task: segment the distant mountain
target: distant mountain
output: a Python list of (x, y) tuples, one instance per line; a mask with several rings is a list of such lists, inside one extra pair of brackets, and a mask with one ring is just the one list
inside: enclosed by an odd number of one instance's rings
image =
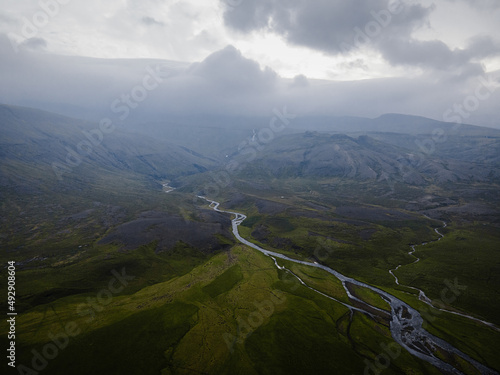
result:
[[(478, 148), (474, 154), (469, 153), (472, 157), (466, 161), (459, 157), (442, 157), (431, 154), (419, 153), (412, 149), (398, 146), (364, 135), (356, 137), (339, 134), (330, 134), (314, 132), (308, 132), (300, 134), (285, 135), (268, 144), (262, 152), (258, 153), (254, 162), (248, 163), (242, 173), (255, 173), (284, 178), (293, 177), (313, 177), (317, 178), (340, 177), (355, 180), (382, 180), (389, 177), (393, 180), (415, 185), (452, 182), (500, 182), (500, 170), (496, 164), (490, 160), (485, 161)], [(493, 149), (500, 147), (500, 139), (491, 139)], [(412, 137), (408, 135), (400, 135), (401, 138)]]
[(118, 125), (109, 122), (95, 123), (87, 122), (29, 108), (0, 105), (0, 131), (2, 135), (0, 142), (0, 186), (31, 190), (37, 187), (54, 188), (71, 185), (71, 180), (78, 178), (79, 182), (96, 180), (107, 174), (126, 173), (132, 175), (136, 174), (153, 179), (172, 179), (176, 177), (205, 171), (215, 166), (217, 161), (205, 157), (192, 150), (144, 135), (131, 134), (120, 129)]
[[(464, 124), (460, 125), (442, 122), (422, 117), (398, 114), (386, 114), (374, 119), (358, 117), (343, 117), (304, 115), (298, 115), (288, 122), (273, 138), (286, 134), (302, 133), (308, 131), (315, 131), (336, 134), (345, 134), (353, 136), (366, 135), (390, 144), (403, 147), (414, 152), (434, 153), (448, 157), (452, 153), (466, 160), (471, 160), (468, 150), (476, 154), (478, 149), (488, 149), (489, 159), (499, 158), (500, 153), (495, 139), (500, 137), (500, 130), (490, 128)], [(251, 117), (245, 116), (197, 115), (172, 115), (159, 119), (151, 120), (147, 116), (134, 122), (129, 122), (124, 125), (128, 131), (155, 137), (162, 140), (187, 147), (219, 160), (224, 160), (225, 156), (249, 141), (256, 133), (269, 131), (271, 121), (277, 116), (273, 111), (268, 117), (260, 116)], [(269, 141), (257, 138), (253, 141), (256, 146), (262, 146)], [(443, 142), (452, 138), (451, 142)], [(289, 115), (294, 113), (289, 109)]]
[(412, 135), (432, 135), (441, 130), (447, 134), (459, 135), (463, 136), (468, 135), (493, 135), (500, 136), (500, 130), (479, 126), (463, 124), (459, 125), (435, 120), (424, 117), (400, 114), (385, 114), (377, 118), (372, 119), (359, 117), (310, 116), (299, 117), (290, 122), (289, 128), (296, 129), (315, 131), (347, 133), (358, 133), (362, 132), (367, 133), (394, 133)]
[(137, 174), (152, 180), (169, 179), (204, 172), (220, 165), (221, 160), (227, 161), (241, 153), (254, 136), (257, 158), (253, 163), (274, 175), (287, 176), (345, 177), (365, 180), (389, 177), (402, 182), (416, 184), (462, 181), (490, 182), (498, 180), (500, 160), (500, 130), (474, 126), (445, 123), (421, 117), (389, 114), (373, 119), (350, 117), (298, 117), (289, 122), (284, 131), (276, 134), (271, 142), (264, 142), (254, 135), (269, 125), (264, 118), (207, 117), (199, 116), (167, 119), (163, 122), (127, 125), (127, 130), (121, 130), (117, 124), (87, 122), (29, 108), (0, 105), (0, 129), (2, 137), (0, 141), (0, 186), (32, 190), (41, 187), (57, 189), (72, 183), (73, 178), (77, 184), (101, 179), (107, 174)]

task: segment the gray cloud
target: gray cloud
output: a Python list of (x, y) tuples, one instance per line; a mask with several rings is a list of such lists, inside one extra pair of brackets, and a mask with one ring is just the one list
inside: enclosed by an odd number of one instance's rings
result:
[(147, 16), (146, 16), (141, 19), (142, 23), (143, 23), (149, 26), (164, 26), (164, 23), (156, 20), (155, 18)]
[(389, 62), (396, 65), (412, 65), (432, 67), (445, 70), (451, 66), (464, 64), (468, 60), (464, 53), (460, 51), (452, 51), (446, 44), (439, 40), (429, 41), (420, 41), (395, 38), (380, 43), (382, 53)]
[(473, 59), (491, 57), (500, 55), (500, 40), (495, 40), (490, 36), (481, 35), (483, 36), (477, 36), (471, 39), (469, 43), (468, 48), (464, 51), (468, 59)]
[[(112, 102), (123, 106), (124, 98), (141, 85), (149, 67), (156, 69), (161, 77), (161, 82), (158, 87), (148, 92), (146, 98), (139, 103), (135, 103), (126, 121), (164, 121), (170, 114), (187, 115), (220, 115), (269, 116), (274, 108), (286, 105), (292, 113), (303, 115), (344, 115), (374, 117), (390, 112), (413, 114), (435, 118), (441, 120), (445, 111), (456, 103), (462, 103), (467, 96), (474, 94), (479, 82), (470, 76), (462, 80), (453, 79), (453, 75), (448, 75), (448, 80), (439, 75), (440, 84), (436, 84), (436, 76), (426, 75), (413, 79), (396, 78), (347, 82), (319, 81), (300, 75), (291, 80), (282, 78), (270, 69), (261, 67), (258, 63), (243, 56), (236, 48), (229, 46), (210, 55), (200, 63), (184, 64), (160, 60), (122, 59), (100, 59), (60, 56), (34, 50), (22, 49), (16, 54), (7, 38), (0, 34), (0, 103), (32, 106), (73, 116), (98, 120), (104, 116), (118, 120), (119, 114), (112, 111)], [(476, 118), (488, 125), (487, 118), (496, 118), (500, 101), (500, 89), (487, 101), (481, 102), (480, 108), (466, 121), (474, 123)], [(470, 69), (475, 70), (476, 65), (467, 65)]]
[(214, 53), (201, 62), (193, 64), (185, 74), (201, 77), (207, 82), (218, 87), (230, 92), (237, 91), (242, 92), (251, 90), (259, 91), (272, 89), (277, 79), (277, 74), (269, 68), (261, 69), (258, 63), (242, 56), (241, 52), (231, 45), (222, 50)]
[(276, 93), (280, 77), (269, 68), (261, 68), (258, 63), (246, 58), (237, 50), (231, 46), (212, 54), (199, 63), (185, 64), (161, 60), (133, 59), (101, 59), (53, 55), (49, 53), (41, 53), (23, 48), (15, 53), (7, 37), (0, 34), (0, 82), (0, 102), (13, 104), (33, 106), (63, 112), (69, 115), (97, 117), (109, 114), (111, 103), (125, 95), (129, 95), (134, 88), (141, 85), (149, 67), (159, 70), (162, 78), (161, 85), (149, 92), (146, 100), (140, 104), (134, 113), (182, 112), (217, 113), (230, 112), (235, 113), (259, 111), (264, 107), (268, 108), (267, 100)]
[(472, 39), (467, 47), (463, 49), (451, 49), (443, 42), (438, 40), (428, 41), (421, 41), (413, 39), (394, 38), (381, 41), (378, 45), (383, 55), (387, 61), (394, 65), (406, 65), (437, 69), (443, 71), (454, 72), (459, 76), (475, 75), (485, 73), (479, 60), (488, 57), (500, 55), (500, 43), (487, 36), (481, 36)]
[(347, 69), (357, 69), (365, 71), (368, 71), (369, 69), (368, 65), (366, 63), (363, 59), (358, 59), (351, 61), (342, 63), (341, 66), (342, 68)]
[(24, 48), (32, 50), (36, 50), (38, 49), (42, 50), (46, 48), (47, 47), (47, 43), (45, 39), (37, 37), (32, 37), (34, 38), (27, 39), (20, 44), (19, 46), (20, 48)]
[(9, 15), (7, 14), (0, 13), (0, 21), (3, 23), (13, 25), (17, 24), (17, 20)]
[(282, 36), (290, 43), (315, 49), (334, 55), (344, 53), (365, 43), (370, 43), (374, 39), (381, 38), (385, 35), (409, 35), (426, 21), (433, 7), (426, 8), (418, 4), (408, 5), (398, 0), (394, 1), (386, 0), (363, 0), (351, 1), (335, 0), (331, 1), (319, 0), (293, 0), (289, 1), (271, 0), (246, 1), (236, 8), (227, 10), (224, 15), (225, 24), (239, 32), (247, 32), (259, 30), (267, 30)]
[[(310, 48), (332, 55), (348, 54), (354, 50), (371, 49), (379, 52), (386, 61), (393, 65), (417, 67), (426, 69), (455, 70), (456, 76), (462, 76), (467, 72), (472, 72), (470, 65), (484, 58), (499, 55), (500, 43), (488, 36), (479, 36), (471, 40), (466, 49), (452, 49), (441, 40), (419, 40), (414, 37), (414, 33), (429, 24), (429, 17), (436, 7), (432, 6), (426, 7), (417, 3), (410, 4), (399, 0), (363, 0), (351, 1), (335, 0), (331, 1), (315, 0), (258, 0), (243, 2), (240, 6), (227, 10), (224, 15), (225, 24), (238, 32), (266, 31), (282, 36), (289, 43)], [(490, 2), (485, 0), (480, 3), (485, 7), (497, 8), (498, 1)]]
[(464, 2), (468, 4), (472, 7), (478, 7), (484, 9), (500, 9), (500, 2), (497, 0), (449, 0), (447, 1), (454, 2)]
[(310, 83), (308, 79), (305, 75), (298, 75), (296, 76), (295, 76), (290, 86), (290, 87), (295, 88), (302, 88), (309, 87), (310, 85)]

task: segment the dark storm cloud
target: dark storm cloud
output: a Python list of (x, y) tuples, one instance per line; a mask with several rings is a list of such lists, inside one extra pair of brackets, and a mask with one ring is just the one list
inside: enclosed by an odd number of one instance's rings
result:
[(429, 67), (444, 70), (462, 67), (468, 65), (471, 61), (500, 54), (500, 44), (489, 37), (480, 37), (472, 39), (468, 47), (464, 49), (456, 49), (452, 50), (443, 42), (438, 40), (430, 41), (422, 41), (411, 39), (394, 38), (385, 40), (378, 44), (383, 55), (391, 64), (398, 65), (414, 65), (422, 67)]
[(313, 48), (334, 55), (344, 53), (362, 44), (371, 42), (386, 35), (409, 35), (426, 21), (433, 7), (426, 8), (418, 4), (409, 5), (399, 0), (357, 0), (353, 1), (335, 0), (292, 0), (288, 1), (278, 0), (258, 0), (254, 1), (246, 1), (236, 8), (230, 8), (223, 14), (226, 25), (240, 32), (247, 32), (259, 30), (268, 30), (284, 37), (289, 42), (293, 44)]
[[(430, 14), (434, 11), (435, 6), (426, 7), (420, 4), (411, 4), (398, 0), (359, 0), (351, 1), (335, 0), (331, 1), (321, 0), (258, 0), (243, 2), (239, 7), (228, 9), (224, 15), (226, 25), (237, 31), (247, 33), (252, 31), (265, 30), (282, 36), (289, 43), (310, 48), (332, 55), (347, 54), (352, 51), (366, 48), (378, 51), (386, 61), (395, 66), (400, 65), (443, 70), (456, 69), (456, 74), (460, 76), (466, 71), (472, 71), (470, 65), (483, 58), (499, 55), (500, 43), (488, 36), (474, 38), (465, 49), (452, 49), (441, 40), (422, 41), (414, 38), (413, 33), (428, 24)], [(494, 8), (498, 2), (481, 1), (482, 6)]]
[(455, 77), (451, 79), (463, 79), (484, 74), (484, 69), (481, 59), (500, 55), (500, 43), (487, 36), (482, 36), (471, 39), (467, 47), (463, 49), (451, 49), (443, 42), (438, 40), (428, 41), (422, 41), (411, 39), (394, 38), (385, 40), (379, 43), (380, 50), (387, 61), (393, 65), (417, 66), (427, 71), (436, 70), (441, 75), (440, 80), (445, 80), (450, 79), (449, 74), (451, 74)]
[(478, 36), (471, 39), (468, 48), (463, 52), (467, 55), (468, 59), (481, 58), (491, 57), (496, 56), (500, 54), (500, 42), (498, 39), (496, 40), (489, 36)]

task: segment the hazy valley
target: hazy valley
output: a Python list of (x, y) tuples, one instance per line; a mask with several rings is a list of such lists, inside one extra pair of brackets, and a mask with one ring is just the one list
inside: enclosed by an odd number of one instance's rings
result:
[(357, 375), (500, 375), (500, 1), (490, 0), (327, 0), (215, 0), (129, 1), (0, 0), (0, 314), (1, 374), (12, 375)]
[[(377, 292), (348, 283), (346, 291), (338, 279), (322, 270), (280, 259), (278, 269), (271, 258), (239, 242), (231, 231), (231, 215), (213, 211), (198, 195), (220, 202), (222, 209), (247, 215), (239, 227), (240, 235), (261, 247), (295, 259), (323, 265), (393, 295), (421, 313), (425, 329), (492, 370), (500, 368), (495, 351), (500, 339), (498, 313), (500, 297), (499, 240), (499, 130), (449, 124), (409, 116), (389, 115), (374, 119), (339, 119), (298, 118), (274, 131), (257, 118), (231, 129), (228, 118), (212, 119), (217, 126), (191, 120), (179, 130), (167, 120), (161, 126), (147, 123), (136, 132), (117, 127), (108, 135), (94, 122), (77, 120), (28, 108), (1, 105), (2, 263), (15, 259), (17, 265), (18, 361), (29, 368), (53, 374), (64, 373), (73, 363), (72, 373), (212, 374), (299, 373), (440, 373), (439, 368), (414, 356), (392, 340), (388, 304)], [(478, 370), (468, 361), (450, 352), (437, 350), (433, 355), (463, 373), (476, 374)], [(56, 336), (61, 344), (56, 358), (47, 358), (43, 352)], [(109, 286), (118, 273), (123, 289)], [(90, 153), (77, 150), (82, 141), (88, 141)], [(418, 297), (421, 289), (434, 307)], [(185, 134), (201, 134), (199, 141)], [(71, 336), (65, 327), (74, 324)], [(347, 121), (349, 131), (341, 126)]]

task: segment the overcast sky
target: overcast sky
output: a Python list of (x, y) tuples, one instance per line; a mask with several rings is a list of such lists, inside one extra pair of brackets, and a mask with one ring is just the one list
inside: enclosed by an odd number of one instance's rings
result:
[(106, 1), (48, 0), (0, 0), (0, 101), (12, 104), (29, 104), (50, 109), (59, 106), (108, 110), (116, 98), (134, 88), (146, 74), (146, 68), (167, 59), (172, 62), (163, 66), (161, 83), (140, 106), (154, 110), (247, 113), (264, 114), (275, 106), (285, 105), (305, 114), (321, 113), (375, 117), (386, 112), (406, 113), (456, 121), (457, 116), (467, 122), (499, 127), (500, 90), (496, 90), (500, 73), (500, 1), (494, 0), (237, 0), (110, 0)]

